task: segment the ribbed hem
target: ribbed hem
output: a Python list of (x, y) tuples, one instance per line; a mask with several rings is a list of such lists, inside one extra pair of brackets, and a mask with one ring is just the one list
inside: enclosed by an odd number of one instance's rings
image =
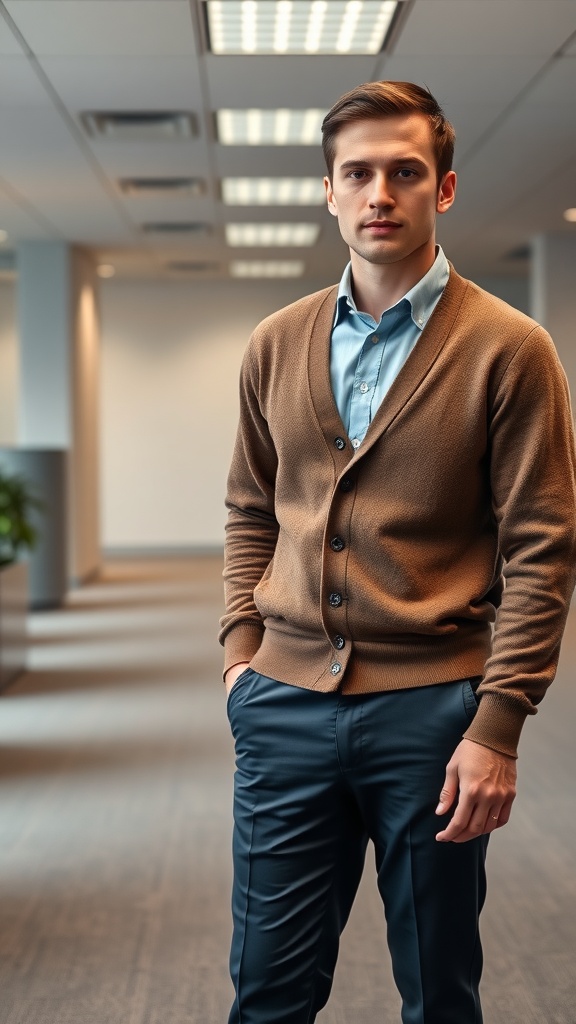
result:
[[(334, 650), (326, 637), (307, 633), (296, 634), (269, 627), (265, 630), (261, 645), (251, 661), (251, 666), (260, 673), (286, 683), (323, 692), (334, 692), (339, 690), (346, 695), (402, 689), (452, 681), (456, 679), (482, 676), (486, 660), (490, 652), (490, 635), (488, 630), (475, 628), (446, 636), (422, 636), (391, 638), (377, 642), (349, 642), (341, 652)], [(341, 668), (334, 672), (336, 663)]]
[(517, 699), (505, 693), (496, 694), (492, 691), (482, 695), (477, 713), (472, 723), (464, 735), (466, 738), (504, 754), (516, 758), (519, 739), (522, 728), (528, 712), (522, 707)]

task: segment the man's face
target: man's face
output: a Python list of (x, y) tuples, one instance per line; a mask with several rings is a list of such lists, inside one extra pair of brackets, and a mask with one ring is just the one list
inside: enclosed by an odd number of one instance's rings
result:
[(342, 238), (359, 259), (370, 264), (385, 265), (406, 260), (424, 250), (434, 251), (436, 214), (445, 212), (453, 203), (456, 176), (450, 171), (439, 185), (429, 122), (424, 115), (416, 113), (351, 122), (341, 129), (336, 138), (335, 158), (332, 183), (325, 177), (325, 184), (329, 211), (337, 217)]

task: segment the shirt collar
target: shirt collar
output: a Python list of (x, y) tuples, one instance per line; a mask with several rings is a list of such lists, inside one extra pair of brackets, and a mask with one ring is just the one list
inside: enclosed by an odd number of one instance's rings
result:
[[(405, 302), (409, 304), (412, 320), (419, 329), (423, 330), (446, 286), (449, 276), (449, 265), (441, 247), (437, 245), (437, 252), (435, 260), (431, 268), (396, 304), (384, 312), (388, 314), (392, 311), (401, 312), (400, 306)], [(348, 263), (344, 271), (339, 285), (334, 323), (341, 322), (349, 312), (358, 313), (352, 292), (351, 263)]]

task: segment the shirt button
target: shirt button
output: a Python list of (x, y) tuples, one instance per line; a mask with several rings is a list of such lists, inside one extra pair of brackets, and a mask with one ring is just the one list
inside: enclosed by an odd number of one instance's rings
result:
[(354, 437), (351, 441), (352, 446), (354, 450), (358, 449), (361, 443), (360, 439)]
[(342, 596), (340, 593), (334, 592), (329, 595), (329, 603), (331, 607), (336, 608), (342, 606)]
[(344, 450), (346, 446), (346, 443), (343, 437), (337, 436), (334, 440), (334, 444), (336, 448), (340, 451)]
[(340, 536), (336, 536), (331, 539), (330, 544), (331, 549), (336, 552), (341, 552), (345, 546), (345, 542)]
[(340, 482), (339, 486), (341, 491), (345, 493), (351, 491), (354, 486), (354, 482), (351, 477), (345, 476)]
[(368, 383), (364, 381), (362, 381), (359, 386), (359, 389), (362, 394), (366, 394), (367, 390), (368, 391), (369, 387)]
[(379, 341), (379, 337), (378, 335), (374, 335), (370, 338), (373, 343), (377, 343)]
[(337, 634), (333, 639), (333, 646), (338, 650), (342, 650), (344, 647), (346, 642), (344, 636)]
[(341, 664), (337, 662), (333, 662), (330, 668), (331, 674), (335, 676), (339, 674), (341, 670)]

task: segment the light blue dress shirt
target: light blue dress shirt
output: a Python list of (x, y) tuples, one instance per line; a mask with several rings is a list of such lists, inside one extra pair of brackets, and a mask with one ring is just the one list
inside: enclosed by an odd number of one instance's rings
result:
[(442, 250), (439, 246), (435, 261), (423, 278), (394, 305), (385, 311), (378, 324), (370, 315), (357, 310), (352, 294), (351, 263), (347, 265), (340, 283), (330, 347), (330, 370), (332, 390), (343, 423), (354, 448), (359, 447), (379, 406), (418, 340), (443, 292), (449, 277), (449, 265)]

